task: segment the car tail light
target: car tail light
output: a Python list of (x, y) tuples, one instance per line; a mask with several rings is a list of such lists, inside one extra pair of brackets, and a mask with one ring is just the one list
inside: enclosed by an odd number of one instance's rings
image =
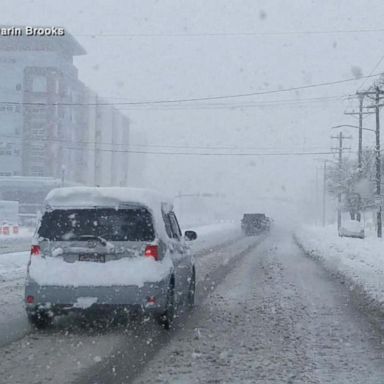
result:
[(148, 257), (153, 257), (155, 261), (156, 260), (159, 260), (159, 256), (158, 247), (157, 245), (147, 245), (145, 251), (145, 256)]
[(34, 297), (35, 296), (28, 295), (26, 298), (26, 303), (29, 304), (33, 304), (35, 300)]
[(40, 256), (41, 254), (41, 249), (39, 245), (32, 245), (31, 250), (31, 256)]

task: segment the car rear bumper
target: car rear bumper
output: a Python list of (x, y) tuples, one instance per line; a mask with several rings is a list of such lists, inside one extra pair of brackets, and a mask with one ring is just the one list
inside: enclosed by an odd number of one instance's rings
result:
[[(93, 309), (125, 308), (132, 309), (140, 309), (146, 312), (163, 312), (166, 306), (167, 292), (169, 284), (167, 279), (154, 283), (145, 283), (142, 287), (134, 286), (97, 286), (93, 287), (83, 286), (78, 287), (70, 286), (42, 286), (33, 281), (29, 280), (26, 284), (25, 291), (25, 299), (27, 312), (33, 312), (40, 309), (48, 309), (56, 314), (74, 311), (81, 311)], [(33, 302), (28, 303), (27, 297), (33, 297)]]

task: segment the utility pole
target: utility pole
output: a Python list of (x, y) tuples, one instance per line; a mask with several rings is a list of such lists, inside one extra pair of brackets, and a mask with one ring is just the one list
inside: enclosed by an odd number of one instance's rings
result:
[(358, 168), (359, 174), (361, 174), (362, 166), (362, 142), (363, 114), (363, 105), (364, 95), (360, 93), (359, 98), (359, 132), (358, 151)]
[[(339, 134), (339, 153), (338, 157), (339, 173), (339, 182), (341, 183), (342, 160), (343, 140), (343, 135), (341, 131)], [(337, 224), (338, 230), (340, 230), (341, 224), (341, 191), (339, 191), (338, 196), (338, 207), (337, 220)]]
[[(338, 158), (339, 180), (339, 184), (341, 187), (342, 181), (342, 154), (344, 149), (346, 149), (347, 148), (343, 148), (343, 140), (346, 139), (351, 139), (351, 136), (344, 136), (342, 132), (340, 132), (338, 136), (331, 136), (331, 138), (336, 139), (338, 139), (338, 144), (339, 144), (337, 149), (338, 151)], [(340, 187), (339, 186), (338, 198), (337, 219), (337, 225), (338, 231), (340, 230), (341, 226), (341, 208), (342, 196)]]
[(319, 169), (320, 168), (316, 167), (316, 171), (315, 186), (315, 196), (316, 214), (316, 225), (318, 224), (319, 206)]
[[(358, 151), (358, 176), (360, 180), (362, 176), (362, 142), (363, 120), (363, 105), (364, 95), (359, 94), (359, 130)], [(358, 194), (358, 198), (357, 217), (357, 221), (361, 222), (361, 196), (362, 195)]]
[[(375, 112), (363, 112), (364, 99), (368, 92), (356, 92), (359, 99), (359, 112), (345, 112), (346, 115), (359, 115), (359, 119), (358, 150), (358, 174), (360, 179), (362, 176), (362, 151), (363, 145), (362, 147), (363, 131), (363, 114), (372, 114)], [(361, 198), (360, 193), (358, 197), (357, 217), (356, 217), (358, 221), (361, 221)]]
[(381, 164), (380, 141), (380, 106), (384, 106), (380, 104), (380, 96), (384, 92), (380, 90), (379, 86), (375, 86), (375, 90), (370, 92), (363, 92), (367, 95), (375, 95), (375, 105), (367, 107), (370, 108), (374, 108), (375, 110), (376, 123), (375, 138), (376, 136), (375, 151), (376, 175), (375, 179), (376, 183), (376, 194), (377, 216), (377, 237), (380, 238), (382, 237), (382, 210), (381, 187)]
[(357, 112), (344, 112), (345, 115), (352, 115), (350, 116), (358, 115), (359, 117), (359, 121), (358, 148), (358, 167), (360, 171), (362, 167), (362, 141), (363, 137), (362, 133), (363, 129), (363, 115), (375, 114), (374, 113), (374, 112), (367, 111), (363, 111), (364, 104), (363, 104), (365, 96), (371, 93), (369, 92), (357, 92), (357, 96), (359, 97), (359, 111)]
[(380, 104), (380, 90), (377, 85), (375, 89), (376, 91), (375, 102), (376, 124), (376, 148), (375, 146), (376, 154), (376, 191), (378, 207), (377, 214), (377, 237), (380, 238), (382, 237), (382, 213), (381, 190), (381, 166), (380, 143), (380, 112), (379, 108)]
[(326, 174), (327, 170), (326, 161), (324, 161), (323, 170), (323, 187), (322, 206), (322, 223), (323, 227), (325, 226), (326, 222)]

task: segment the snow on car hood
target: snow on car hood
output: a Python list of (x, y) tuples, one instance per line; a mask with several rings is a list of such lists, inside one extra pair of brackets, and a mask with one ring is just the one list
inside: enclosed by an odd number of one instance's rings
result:
[(146, 282), (157, 282), (162, 280), (167, 277), (173, 266), (171, 259), (167, 256), (161, 261), (156, 261), (151, 258), (144, 257), (130, 258), (124, 258), (104, 263), (100, 263), (80, 261), (69, 263), (60, 258), (48, 257), (32, 257), (31, 263), (29, 267), (29, 274), (30, 278), (40, 285), (59, 286), (120, 286), (133, 285), (141, 287)]

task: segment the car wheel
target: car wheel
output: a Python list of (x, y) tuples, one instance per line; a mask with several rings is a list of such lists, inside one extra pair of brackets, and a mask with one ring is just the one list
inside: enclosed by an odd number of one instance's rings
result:
[(48, 327), (52, 324), (53, 320), (53, 317), (49, 315), (46, 311), (39, 311), (35, 312), (26, 314), (28, 315), (28, 319), (31, 325), (38, 329), (43, 329)]
[(187, 303), (190, 308), (194, 307), (195, 301), (196, 281), (196, 277), (195, 270), (194, 268), (192, 274), (189, 287)]
[(160, 315), (159, 318), (159, 322), (166, 330), (170, 329), (175, 316), (175, 296), (174, 283), (172, 279), (171, 281), (168, 290), (167, 297), (167, 301), (166, 308), (165, 312)]

